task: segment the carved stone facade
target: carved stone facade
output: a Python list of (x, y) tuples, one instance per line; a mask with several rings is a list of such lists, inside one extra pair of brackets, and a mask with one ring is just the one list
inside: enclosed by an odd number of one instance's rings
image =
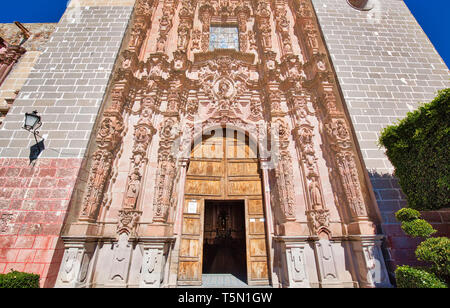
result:
[[(13, 269), (40, 274), (42, 287), (172, 287), (203, 284), (214, 267), (209, 249), (225, 238), (248, 250), (229, 255), (230, 250), (221, 250), (230, 271), (238, 268), (248, 285), (283, 287), (390, 287), (394, 265), (414, 264), (416, 243), (406, 238), (393, 214), (406, 203), (386, 157), (375, 143), (379, 132), (423, 101), (430, 101), (438, 90), (449, 86), (449, 71), (402, 1), (340, 0), (72, 0), (58, 24), (0, 24), (0, 80), (8, 73), (0, 88), (0, 274)], [(24, 113), (37, 110), (41, 118), (42, 152), (30, 165), (30, 153), (36, 148), (34, 136), (22, 129)], [(448, 210), (425, 214), (442, 236), (448, 235)], [(238, 222), (238, 228), (229, 229), (231, 222)]]
[[(138, 0), (115, 70), (91, 146), (85, 170), (85, 180), (80, 180), (76, 187), (81, 195), (72, 199), (72, 212), (63, 236), (66, 248), (57, 283), (58, 287), (93, 286), (175, 287), (179, 278), (178, 257), (182, 235), (186, 227), (183, 222), (184, 190), (193, 142), (212, 129), (221, 127), (238, 131), (254, 142), (263, 180), (260, 187), (264, 194), (264, 210), (268, 265), (268, 282), (275, 287), (362, 287), (388, 286), (389, 282), (377, 274), (386, 272), (382, 258), (376, 226), (379, 222), (370, 185), (367, 181), (336, 81), (310, 0), (197, 1), (193, 0)], [(239, 49), (210, 49), (210, 31), (211, 27), (238, 27)]]

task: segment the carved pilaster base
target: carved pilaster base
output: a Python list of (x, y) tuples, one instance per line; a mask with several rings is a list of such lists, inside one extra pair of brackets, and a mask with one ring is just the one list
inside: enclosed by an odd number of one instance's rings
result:
[(307, 272), (307, 268), (305, 252), (305, 248), (309, 244), (305, 241), (301, 242), (287, 242), (283, 243), (282, 248), (282, 253), (285, 257), (286, 270), (286, 281), (284, 281), (289, 288), (311, 288), (310, 283)]
[(315, 253), (318, 266), (319, 274), (319, 280), (320, 286), (328, 288), (333, 287), (342, 287), (341, 281), (339, 280), (335, 257), (334, 254), (332, 244), (329, 240), (325, 239), (321, 239), (314, 242)]
[(139, 285), (140, 288), (159, 288), (164, 286), (167, 274), (166, 271), (166, 266), (169, 253), (170, 245), (172, 238), (140, 238), (139, 242), (143, 255), (140, 280)]
[(357, 262), (359, 279), (361, 287), (372, 288), (376, 287), (385, 288), (391, 288), (392, 286), (389, 280), (388, 274), (381, 249), (382, 235), (375, 235), (373, 236), (352, 236), (351, 239), (353, 240), (352, 244), (354, 253), (355, 253)]
[(129, 237), (127, 233), (123, 233), (119, 235), (118, 242), (114, 243), (113, 245), (111, 266), (107, 282), (104, 287), (123, 288), (128, 287), (128, 280), (129, 270), (133, 248), (133, 244), (129, 241)]
[(55, 286), (57, 288), (87, 288), (91, 286), (90, 283), (91, 262), (96, 245), (95, 239), (83, 238), (63, 238), (65, 247), (64, 256), (60, 268)]

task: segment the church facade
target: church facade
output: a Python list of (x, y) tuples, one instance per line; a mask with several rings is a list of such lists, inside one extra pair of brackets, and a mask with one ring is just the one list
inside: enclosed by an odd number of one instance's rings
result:
[[(406, 113), (409, 105), (433, 95), (436, 90), (448, 86), (448, 70), (428, 41), (419, 42), (427, 55), (418, 61), (429, 66), (424, 69), (408, 58), (417, 58), (412, 47), (396, 50), (384, 30), (397, 22), (409, 24), (412, 17), (402, 1), (314, 0), (203, 1), (189, 0), (83, 0), (72, 1), (5, 119), (0, 137), (9, 142), (1, 151), (4, 176), (20, 179), (3, 188), (2, 228), (4, 272), (12, 265), (37, 268), (44, 274), (44, 287), (119, 287), (168, 288), (186, 286), (205, 286), (205, 276), (228, 272), (250, 286), (295, 287), (392, 287), (388, 271), (394, 248), (387, 239), (392, 212), (404, 205), (394, 178), (388, 179), (376, 174), (392, 171), (374, 141), (381, 128)], [(20, 114), (35, 108), (42, 116), (45, 149), (30, 167), (29, 147), (12, 144), (14, 138), (31, 139), (19, 128)], [(32, 261), (16, 262), (24, 250), (33, 255)], [(372, 37), (358, 46), (352, 40), (359, 35)], [(417, 87), (420, 79), (427, 80), (428, 68), (434, 77)], [(399, 25), (396, 35), (403, 36)]]

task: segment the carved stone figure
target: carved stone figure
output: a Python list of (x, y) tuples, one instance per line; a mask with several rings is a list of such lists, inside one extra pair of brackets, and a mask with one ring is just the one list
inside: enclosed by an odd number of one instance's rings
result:
[(139, 194), (140, 182), (140, 176), (139, 174), (136, 170), (135, 172), (131, 174), (130, 179), (128, 185), (128, 189), (126, 195), (126, 201), (125, 206), (129, 208), (135, 208), (137, 199)]
[(314, 177), (311, 178), (310, 188), (311, 204), (313, 209), (320, 209), (323, 207), (321, 190), (316, 178)]

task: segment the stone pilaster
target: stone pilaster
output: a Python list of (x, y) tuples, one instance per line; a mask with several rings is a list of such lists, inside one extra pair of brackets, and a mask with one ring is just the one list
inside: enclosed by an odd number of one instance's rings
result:
[(373, 236), (352, 236), (352, 247), (356, 257), (357, 264), (360, 283), (362, 287), (374, 288), (375, 287), (388, 288), (392, 287), (389, 278), (382, 252), (381, 247), (383, 236), (375, 235)]
[(95, 239), (77, 238), (64, 238), (64, 244), (65, 248), (63, 257), (55, 287), (58, 288), (83, 288), (90, 287), (90, 278), (91, 274), (90, 269), (92, 265), (94, 257), (94, 252), (96, 245)]
[(159, 288), (163, 286), (163, 283), (167, 284), (168, 271), (167, 266), (167, 262), (169, 251), (173, 238), (154, 238), (148, 237), (139, 239), (141, 248), (143, 252), (143, 256), (139, 288)]

